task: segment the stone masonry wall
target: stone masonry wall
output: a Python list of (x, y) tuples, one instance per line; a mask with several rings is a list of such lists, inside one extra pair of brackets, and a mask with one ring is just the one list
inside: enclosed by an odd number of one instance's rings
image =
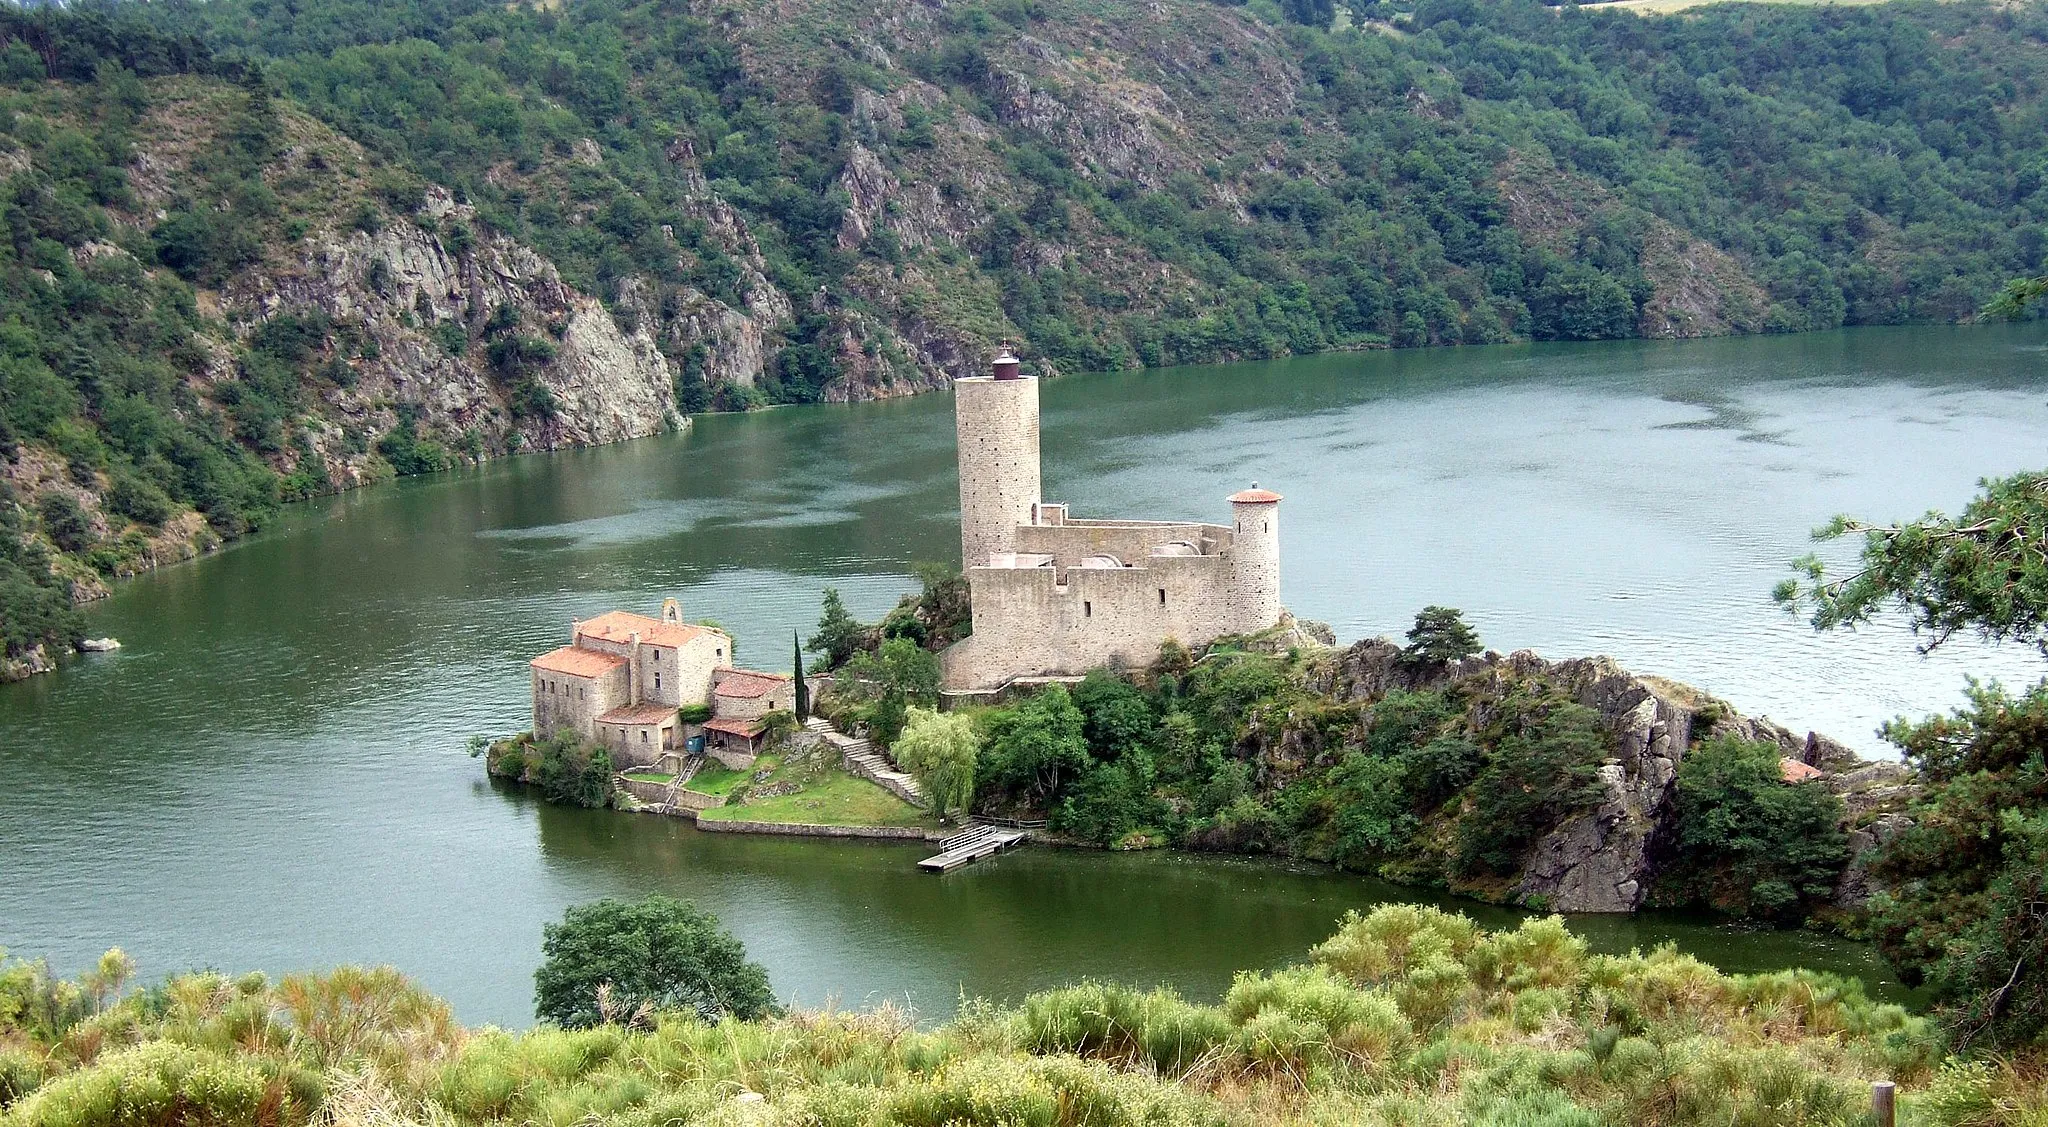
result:
[(624, 703), (628, 693), (626, 666), (620, 666), (595, 678), (583, 678), (537, 669), (530, 670), (533, 707), (533, 729), (537, 737), (545, 737), (564, 728), (571, 728), (587, 737), (594, 733), (596, 717)]
[(993, 553), (1013, 551), (1017, 527), (1031, 522), (1032, 506), (1040, 500), (1039, 391), (1037, 379), (998, 380), (980, 376), (955, 381), (963, 567), (982, 566)]
[(1251, 633), (1272, 626), (1283, 614), (1280, 598), (1279, 503), (1232, 503), (1234, 520), (1231, 585), (1228, 632)]
[(945, 685), (955, 689), (998, 685), (1014, 677), (1082, 673), (1109, 664), (1146, 665), (1157, 659), (1161, 643), (1170, 638), (1196, 648), (1231, 630), (1229, 556), (1148, 557), (1143, 567), (1067, 570), (1061, 586), (1056, 568), (975, 569), (969, 573), (973, 594), (974, 633), (942, 655)]
[(1168, 522), (1109, 522), (1105, 521), (1023, 526), (1016, 530), (1017, 552), (1054, 555), (1060, 567), (1070, 567), (1086, 555), (1112, 554), (1128, 565), (1146, 568), (1152, 547), (1177, 541), (1191, 544), (1200, 550), (1207, 541), (1216, 552), (1230, 546), (1231, 530), (1220, 525)]

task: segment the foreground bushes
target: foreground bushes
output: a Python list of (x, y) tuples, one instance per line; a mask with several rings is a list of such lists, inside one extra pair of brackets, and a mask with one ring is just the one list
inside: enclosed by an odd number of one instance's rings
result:
[(1944, 1061), (1932, 1025), (1896, 1006), (1873, 1003), (1855, 982), (1802, 971), (1731, 977), (1667, 948), (1624, 956), (1594, 956), (1556, 917), (1493, 933), (1437, 909), (1392, 906), (1348, 918), (1305, 966), (1240, 975), (1219, 1005), (1197, 1005), (1171, 993), (1087, 982), (1033, 996), (1011, 1009), (970, 1001), (951, 1024), (921, 1032), (899, 1011), (805, 1013), (709, 1025), (691, 1014), (662, 1014), (645, 1027), (462, 1031), (441, 1004), (389, 969), (284, 979), (190, 974), (114, 1001), (100, 983), (58, 984), (33, 963), (0, 969), (0, 1127), (187, 1124), (417, 1123), (897, 1125), (923, 1127), (962, 1124), (1114, 1127), (1286, 1123), (1458, 1125), (1852, 1125), (1866, 1123), (1870, 1080), (1899, 1081), (1908, 1124), (2034, 1127), (2048, 1121), (2048, 1084), (2034, 1061)]

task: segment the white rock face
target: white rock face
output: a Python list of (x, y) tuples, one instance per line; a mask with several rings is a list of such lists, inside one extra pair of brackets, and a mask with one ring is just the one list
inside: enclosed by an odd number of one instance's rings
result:
[[(674, 403), (675, 372), (644, 327), (627, 333), (600, 303), (564, 284), (554, 266), (533, 250), (502, 236), (478, 235), (474, 211), (433, 188), (420, 214), (435, 230), (410, 222), (392, 222), (373, 233), (356, 230), (309, 242), (294, 262), (244, 274), (222, 296), (223, 311), (246, 331), (270, 317), (318, 310), (370, 337), (375, 349), (347, 360), (354, 382), (324, 391), (329, 403), (343, 419), (378, 434), (396, 425), (401, 411), (413, 414), (422, 430), (453, 437), (474, 430), (488, 449), (507, 449), (514, 432), (525, 449), (589, 445), (647, 436), (679, 424)], [(533, 365), (529, 374), (556, 402), (555, 416), (516, 415), (511, 406), (516, 375), (494, 368), (481, 334), (500, 307), (514, 312), (514, 325), (500, 331), (547, 341), (556, 350), (552, 360)], [(325, 437), (316, 441), (329, 461), (330, 476), (342, 482), (361, 479), (363, 455), (338, 454)], [(461, 352), (451, 352), (436, 331), (460, 339)]]

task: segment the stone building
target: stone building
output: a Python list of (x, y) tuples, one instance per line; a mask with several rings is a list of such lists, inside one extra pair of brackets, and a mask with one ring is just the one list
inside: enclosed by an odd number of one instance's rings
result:
[(1279, 494), (1253, 486), (1229, 497), (1232, 524), (1072, 518), (1066, 505), (1046, 502), (1040, 496), (1039, 388), (1007, 350), (996, 358), (991, 375), (955, 381), (963, 562), (972, 597), (972, 634), (942, 654), (945, 688), (954, 695), (991, 693), (1020, 678), (1072, 677), (1102, 665), (1149, 665), (1169, 638), (1195, 649), (1223, 635), (1261, 630), (1280, 620)]
[(793, 711), (795, 707), (794, 680), (789, 676), (735, 668), (721, 670), (714, 674), (711, 691), (713, 716), (702, 725), (710, 747), (739, 751), (751, 755), (759, 750), (765, 726), (763, 719), (769, 712), (778, 710)]
[(678, 711), (685, 704), (710, 704), (715, 675), (730, 668), (731, 639), (719, 629), (683, 623), (678, 603), (666, 599), (659, 619), (615, 610), (590, 620), (572, 622), (570, 644), (531, 660), (533, 731), (543, 738), (567, 727), (609, 747), (620, 766), (652, 762), (663, 751), (677, 749), (682, 734)]

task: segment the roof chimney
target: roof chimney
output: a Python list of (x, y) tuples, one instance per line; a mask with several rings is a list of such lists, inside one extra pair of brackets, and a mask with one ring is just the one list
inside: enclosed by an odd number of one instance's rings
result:
[(1020, 370), (1021, 366), (1020, 361), (1013, 355), (1006, 341), (992, 363), (992, 375), (995, 380), (1013, 380), (1021, 378)]

